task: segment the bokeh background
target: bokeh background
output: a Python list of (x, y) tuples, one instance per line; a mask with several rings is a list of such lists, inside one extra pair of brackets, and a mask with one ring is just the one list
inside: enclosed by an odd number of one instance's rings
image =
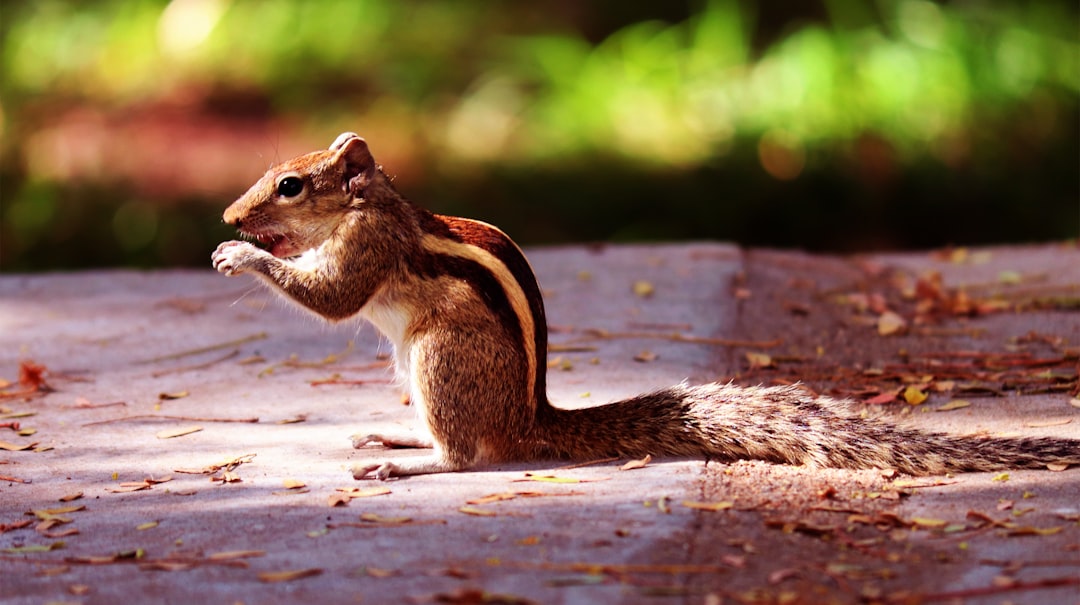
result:
[(359, 131), (405, 195), (436, 211), (479, 218), (499, 225), (522, 244), (703, 239), (828, 251), (896, 249), (1075, 238), (1080, 230), (1080, 19), (1076, 2), (876, 0), (737, 1), (547, 0), (542, 2), (355, 0), (5, 0), (0, 3), (0, 270), (11, 272), (110, 266), (206, 266), (216, 242), (233, 237), (219, 213), (274, 162), (328, 145), (343, 130)]

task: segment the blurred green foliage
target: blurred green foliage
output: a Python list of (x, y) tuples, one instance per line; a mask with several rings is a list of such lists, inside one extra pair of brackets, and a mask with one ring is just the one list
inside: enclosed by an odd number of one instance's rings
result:
[[(808, 3), (705, 1), (661, 9), (648, 2), (433, 2), (378, 0), (100, 0), (7, 0), (0, 8), (3, 80), (0, 89), (0, 269), (13, 270), (109, 264), (202, 264), (214, 241), (229, 235), (216, 221), (220, 209), (258, 175), (237, 170), (210, 189), (185, 184), (199, 175), (199, 163), (134, 148), (135, 162), (106, 150), (134, 139), (107, 138), (142, 115), (186, 123), (170, 144), (189, 147), (237, 124), (261, 123), (264, 132), (328, 144), (340, 130), (357, 130), (394, 159), (404, 192), (432, 208), (494, 221), (525, 243), (595, 239), (707, 238), (835, 250), (1075, 237), (1080, 226), (1079, 137), (1080, 61), (1076, 6), (1065, 3), (930, 2), (922, 0), (826, 0)], [(143, 177), (165, 187), (132, 185)]]

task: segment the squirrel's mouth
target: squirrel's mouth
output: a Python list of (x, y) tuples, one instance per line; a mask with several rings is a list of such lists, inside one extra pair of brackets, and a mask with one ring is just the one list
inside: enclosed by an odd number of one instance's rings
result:
[(282, 233), (250, 233), (249, 236), (255, 239), (264, 246), (266, 250), (276, 257), (281, 258), (288, 258), (296, 255), (300, 252), (287, 235)]

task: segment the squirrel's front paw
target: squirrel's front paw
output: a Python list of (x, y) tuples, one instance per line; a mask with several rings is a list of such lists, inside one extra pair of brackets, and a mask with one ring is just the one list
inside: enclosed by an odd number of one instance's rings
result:
[(234, 275), (253, 268), (264, 256), (270, 256), (268, 253), (247, 242), (235, 241), (228, 241), (220, 244), (212, 254), (212, 263), (216, 270), (225, 275)]
[(390, 461), (379, 463), (359, 463), (351, 465), (351, 470), (355, 480), (363, 479), (373, 472), (373, 478), (381, 481), (385, 481), (393, 474), (397, 474), (397, 467)]

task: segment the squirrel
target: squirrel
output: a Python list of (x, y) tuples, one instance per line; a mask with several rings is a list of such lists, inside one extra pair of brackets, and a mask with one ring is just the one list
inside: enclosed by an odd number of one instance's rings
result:
[(373, 324), (393, 345), (395, 367), (425, 429), (424, 434), (402, 431), (352, 436), (355, 449), (371, 444), (434, 448), (430, 456), (352, 465), (355, 479), (460, 471), (485, 463), (561, 458), (584, 460), (612, 457), (675, 456), (727, 462), (743, 459), (850, 469), (887, 468), (914, 475), (1042, 467), (1048, 463), (1080, 464), (1080, 439), (980, 437), (927, 432), (860, 415), (852, 402), (810, 394), (798, 385), (745, 387), (728, 384), (678, 385), (621, 401), (578, 410), (552, 407), (546, 395), (547, 326), (541, 290), (523, 251), (503, 231), (480, 221), (434, 214), (408, 201), (396, 191), (360, 136), (343, 132), (330, 147), (275, 165), (223, 213), (224, 221), (266, 248), (244, 241), (224, 241), (212, 254), (213, 267), (225, 275), (249, 273), (331, 323), (359, 316)]

